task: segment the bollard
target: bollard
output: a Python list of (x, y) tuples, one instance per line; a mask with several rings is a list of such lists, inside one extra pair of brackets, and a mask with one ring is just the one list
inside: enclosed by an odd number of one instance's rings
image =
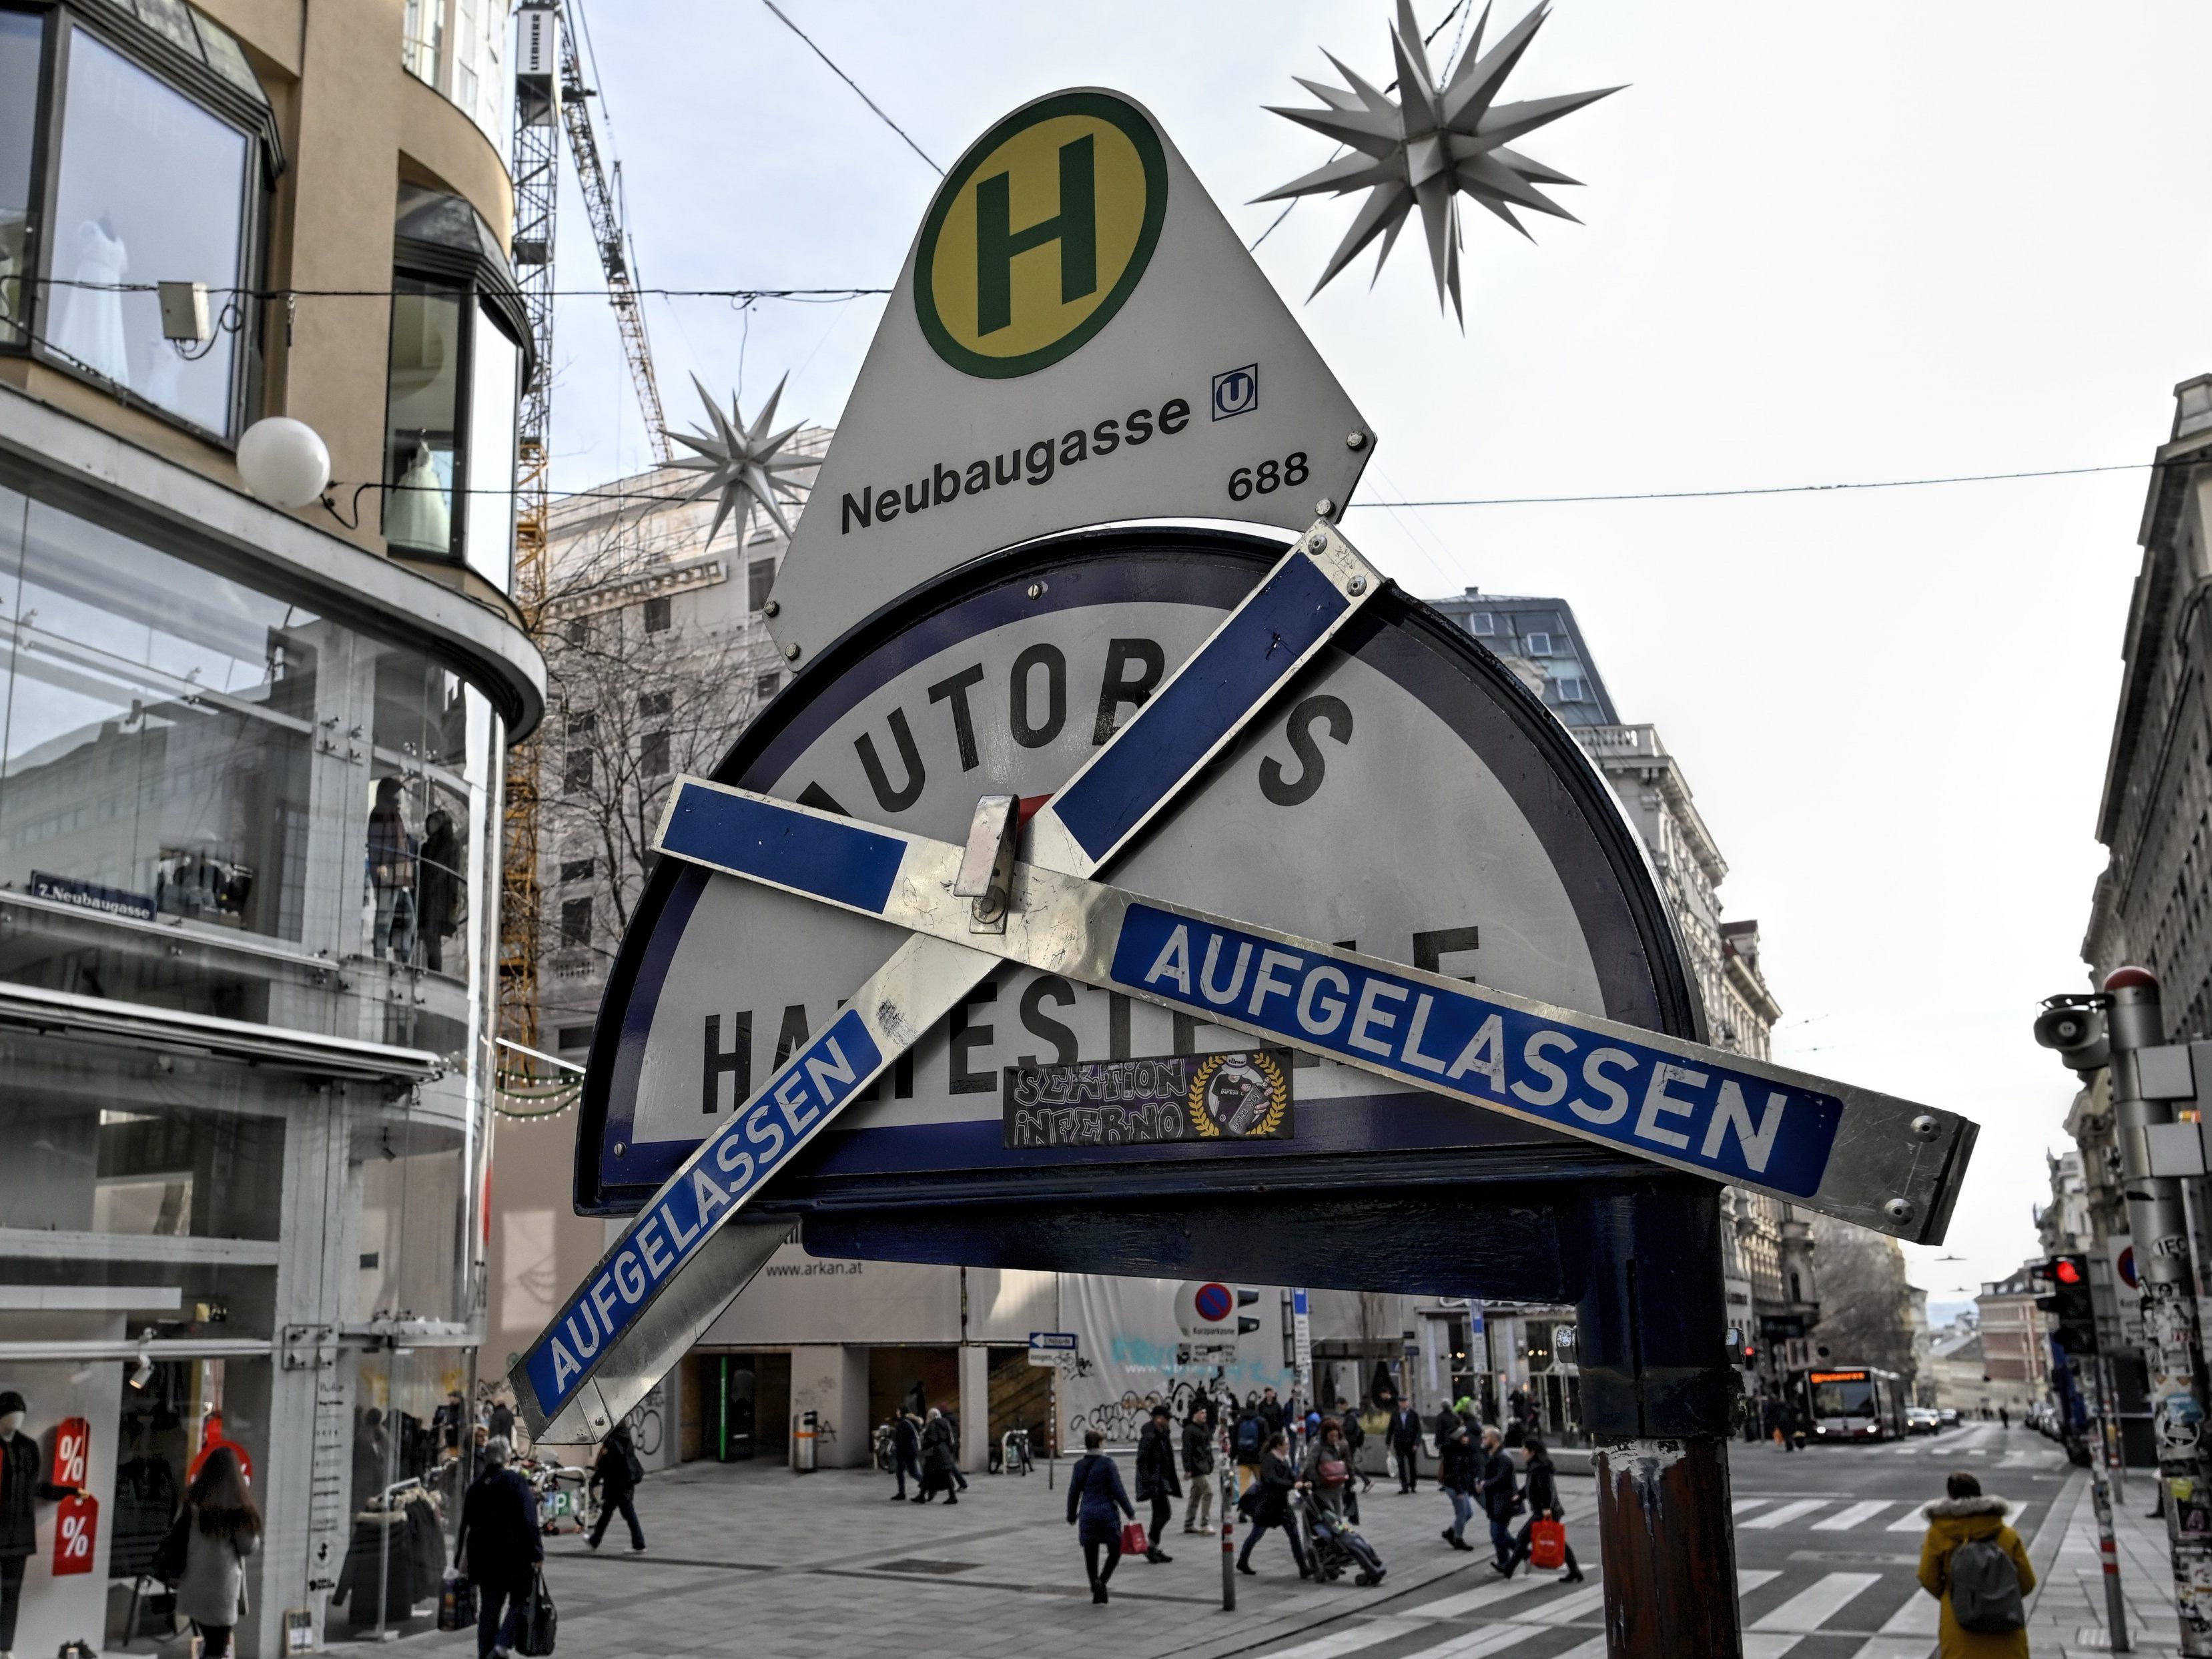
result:
[(2132, 1651), (2126, 1626), (2124, 1595), (2119, 1577), (2110, 1487), (2104, 1469), (2092, 1466), (2092, 1495), (2097, 1526), (2108, 1625), (2109, 1651), (2120, 1654)]
[(1237, 1606), (1234, 1524), (1237, 1494), (1235, 1471), (1228, 1435), (1224, 1432), (1219, 1456), (1219, 1501), (1221, 1515), (1222, 1610), (1234, 1612)]

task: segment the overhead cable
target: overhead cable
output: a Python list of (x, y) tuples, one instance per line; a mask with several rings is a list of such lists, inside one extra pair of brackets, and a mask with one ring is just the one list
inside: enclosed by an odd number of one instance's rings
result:
[(821, 60), (861, 99), (863, 102), (928, 166), (941, 178), (945, 170), (927, 154), (909, 134), (895, 121), (809, 36), (771, 0), (763, 0), (763, 4), (811, 48)]

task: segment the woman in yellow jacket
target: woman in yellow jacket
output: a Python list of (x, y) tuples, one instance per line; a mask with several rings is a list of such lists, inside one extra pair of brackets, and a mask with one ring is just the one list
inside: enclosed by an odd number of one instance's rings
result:
[(1928, 1504), (1923, 1511), (1931, 1523), (1924, 1539), (1918, 1574), (1921, 1586), (1941, 1601), (1938, 1659), (2028, 1659), (2029, 1649), (2024, 1620), (2015, 1628), (1977, 1631), (1962, 1628), (1954, 1614), (1952, 1558), (1961, 1545), (1978, 1540), (1990, 1542), (2008, 1559), (2017, 1577), (2022, 1604), (2037, 1583), (2027, 1550), (2017, 1533), (2002, 1520), (2011, 1505), (2006, 1499), (1984, 1496), (1977, 1476), (1962, 1471), (1947, 1478), (1947, 1498)]

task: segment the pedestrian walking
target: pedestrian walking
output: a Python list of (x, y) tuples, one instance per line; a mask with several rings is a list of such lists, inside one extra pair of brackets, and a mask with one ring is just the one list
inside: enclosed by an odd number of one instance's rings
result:
[(1265, 1386), (1256, 1410), (1268, 1436), (1285, 1431), (1286, 1416), (1284, 1407), (1273, 1386)]
[(1194, 1405), (1182, 1431), (1182, 1470), (1190, 1485), (1183, 1528), (1187, 1534), (1212, 1529), (1215, 1461), (1214, 1435), (1208, 1408), (1203, 1405)]
[(1094, 1603), (1108, 1602), (1108, 1584), (1121, 1556), (1120, 1533), (1121, 1518), (1136, 1519), (1114, 1459), (1103, 1452), (1103, 1435), (1094, 1429), (1085, 1433), (1085, 1452), (1071, 1471), (1067, 1502), (1067, 1522), (1077, 1526)]
[(1260, 1538), (1272, 1527), (1284, 1529), (1302, 1579), (1311, 1575), (1297, 1527), (1290, 1513), (1291, 1495), (1304, 1487), (1286, 1457), (1287, 1437), (1279, 1429), (1268, 1435), (1255, 1482), (1240, 1503), (1250, 1526), (1237, 1564), (1237, 1571), (1252, 1576), (1255, 1571), (1249, 1563)]
[(618, 1422), (601, 1446), (587, 1484), (599, 1492), (599, 1512), (586, 1547), (597, 1551), (617, 1510), (620, 1512), (628, 1525), (631, 1554), (642, 1554), (647, 1547), (634, 1504), (635, 1492), (644, 1470), (634, 1446), (627, 1420)]
[(1240, 1497), (1251, 1488), (1261, 1464), (1269, 1432), (1259, 1412), (1257, 1402), (1248, 1402), (1237, 1419), (1231, 1442), (1237, 1469), (1237, 1487)]
[(1488, 1520), (1494, 1553), (1493, 1569), (1503, 1574), (1510, 1574), (1513, 1543), (1510, 1523), (1522, 1506), (1513, 1462), (1503, 1447), (1503, 1436), (1496, 1427), (1485, 1427), (1480, 1445), (1483, 1456), (1478, 1498)]
[(1439, 1407), (1433, 1426), (1433, 1432), (1440, 1460), (1445, 1444), (1461, 1427), (1473, 1428), (1461, 1412), (1449, 1403)]
[(495, 1400), (491, 1406), (486, 1420), (489, 1436), (506, 1438), (512, 1447), (514, 1442), (514, 1414), (511, 1405), (504, 1400)]
[(906, 1481), (910, 1474), (916, 1486), (912, 1502), (923, 1502), (925, 1487), (920, 1461), (921, 1425), (912, 1414), (902, 1410), (896, 1414), (891, 1424), (894, 1466), (897, 1486), (893, 1502), (907, 1498)]
[(958, 1461), (961, 1441), (959, 1421), (957, 1408), (949, 1407), (940, 1408), (954, 1454), (951, 1472), (951, 1480), (957, 1491), (964, 1492), (969, 1490), (969, 1483)]
[(220, 1444), (210, 1452), (187, 1486), (185, 1504), (174, 1526), (183, 1535), (164, 1547), (172, 1560), (181, 1559), (182, 1569), (175, 1582), (176, 1614), (190, 1620), (201, 1635), (205, 1659), (224, 1659), (231, 1651), (234, 1630), (248, 1613), (243, 1563), (259, 1547), (263, 1520), (247, 1489), (235, 1450)]
[(2028, 1659), (2025, 1600), (2038, 1583), (2028, 1553), (2016, 1532), (2003, 1521), (2012, 1506), (2006, 1499), (1984, 1495), (1976, 1475), (1961, 1470), (1947, 1478), (1947, 1498), (1927, 1504), (1922, 1511), (1930, 1522), (1923, 1543), (1917, 1576), (1923, 1589), (1940, 1601), (1938, 1659)]
[[(1533, 1530), (1539, 1521), (1564, 1522), (1565, 1516), (1556, 1483), (1556, 1473), (1542, 1439), (1532, 1437), (1524, 1440), (1526, 1462), (1524, 1494), (1529, 1517), (1516, 1536), (1505, 1576), (1510, 1578), (1521, 1563), (1531, 1559)], [(1566, 1571), (1563, 1583), (1582, 1582), (1583, 1577), (1570, 1544), (1564, 1552)]]
[(1151, 1501), (1152, 1515), (1146, 1559), (1155, 1564), (1166, 1564), (1172, 1559), (1163, 1548), (1165, 1528), (1172, 1510), (1172, 1500), (1183, 1495), (1176, 1472), (1170, 1408), (1163, 1402), (1152, 1407), (1148, 1420), (1139, 1434), (1136, 1458), (1137, 1495), (1139, 1501)]
[(1470, 1551), (1474, 1548), (1464, 1538), (1465, 1528), (1474, 1512), (1474, 1494), (1479, 1485), (1480, 1468), (1471, 1436), (1466, 1426), (1455, 1421), (1440, 1445), (1437, 1483), (1450, 1502), (1454, 1519), (1443, 1531), (1443, 1539), (1455, 1550)]
[(1401, 1494), (1417, 1492), (1422, 1432), (1420, 1419), (1410, 1403), (1401, 1401), (1391, 1415), (1388, 1431), (1389, 1443), (1399, 1479)]
[(1998, 1412), (1998, 1418), (2002, 1430), (2008, 1431), (2009, 1425), (2009, 1414), (2008, 1407), (2000, 1406)]
[(921, 1431), (921, 1484), (918, 1501), (926, 1502), (941, 1490), (945, 1495), (947, 1506), (957, 1505), (958, 1499), (955, 1486), (957, 1457), (950, 1425), (940, 1408), (930, 1407)]
[(491, 1437), (483, 1449), (483, 1469), (465, 1496), (456, 1549), (457, 1559), (478, 1591), (477, 1659), (507, 1659), (544, 1553), (534, 1492), (524, 1477), (508, 1468), (512, 1446), (504, 1437)]
[(1362, 1467), (1362, 1453), (1367, 1433), (1360, 1409), (1356, 1407), (1344, 1412), (1341, 1420), (1342, 1433), (1351, 1468), (1362, 1492), (1372, 1491), (1373, 1480)]
[(1334, 1417), (1321, 1419), (1300, 1468), (1301, 1479), (1320, 1508), (1332, 1522), (1357, 1521), (1346, 1513), (1352, 1495), (1352, 1474), (1349, 1449), (1345, 1442), (1342, 1425)]

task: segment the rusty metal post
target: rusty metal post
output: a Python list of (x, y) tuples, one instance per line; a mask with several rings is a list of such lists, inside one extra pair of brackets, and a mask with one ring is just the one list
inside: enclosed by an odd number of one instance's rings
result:
[(1585, 1276), (1577, 1336), (1584, 1424), (1594, 1442), (1608, 1659), (1741, 1659), (1726, 1452), (1740, 1382), (1727, 1359), (1717, 1188), (1698, 1182), (1590, 1200), (1584, 1206)]

